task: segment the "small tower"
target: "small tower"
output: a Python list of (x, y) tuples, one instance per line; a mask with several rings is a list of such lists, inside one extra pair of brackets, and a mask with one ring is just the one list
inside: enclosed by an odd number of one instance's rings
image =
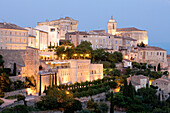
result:
[(113, 16), (111, 16), (111, 18), (107, 24), (107, 33), (114, 35), (116, 34), (117, 24), (117, 22), (115, 22), (114, 18), (113, 20)]

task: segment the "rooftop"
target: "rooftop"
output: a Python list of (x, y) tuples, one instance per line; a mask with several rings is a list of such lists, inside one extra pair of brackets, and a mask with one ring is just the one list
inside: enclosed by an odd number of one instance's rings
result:
[(135, 75), (127, 78), (128, 82), (129, 82), (131, 81), (132, 85), (136, 86), (134, 85), (140, 85), (140, 81), (141, 79), (145, 79), (149, 80), (149, 78), (143, 75)]
[(154, 50), (167, 51), (159, 47), (151, 46), (147, 46), (145, 47), (138, 47), (139, 50)]
[(113, 35), (108, 33), (102, 32), (93, 32), (81, 31), (77, 31), (75, 32), (69, 32), (66, 34), (73, 35), (77, 35), (75, 34), (84, 35), (94, 35), (107, 36), (113, 36)]
[(117, 28), (116, 31), (144, 31), (146, 30), (141, 30), (134, 27), (130, 27), (128, 28)]
[(12, 29), (23, 30), (27, 30), (23, 28), (14, 24), (3, 22), (5, 23), (0, 23), (0, 28), (8, 29)]
[(130, 37), (119, 36), (115, 35), (114, 38), (122, 38), (128, 40), (137, 41), (137, 40)]

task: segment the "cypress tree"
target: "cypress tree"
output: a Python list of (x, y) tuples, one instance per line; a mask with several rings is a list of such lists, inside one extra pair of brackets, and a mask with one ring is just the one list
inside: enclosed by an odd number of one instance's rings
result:
[(55, 72), (55, 84), (57, 87), (57, 76)]
[(128, 87), (129, 91), (129, 95), (128, 96), (132, 99), (134, 99), (134, 91), (131, 81), (130, 82)]
[(128, 96), (129, 94), (127, 93), (129, 93), (128, 89), (127, 80), (125, 78), (124, 83), (123, 94), (124, 96)]
[(54, 86), (54, 75), (52, 75), (52, 86)]
[(114, 109), (113, 98), (113, 92), (112, 90), (111, 94), (110, 107), (110, 113), (114, 113)]
[(160, 62), (158, 65), (158, 69), (156, 70), (161, 71)]
[(39, 92), (39, 96), (41, 96), (41, 73), (40, 75), (40, 81)]
[(13, 75), (16, 76), (17, 74), (16, 69), (17, 71), (16, 63), (14, 63), (13, 71)]

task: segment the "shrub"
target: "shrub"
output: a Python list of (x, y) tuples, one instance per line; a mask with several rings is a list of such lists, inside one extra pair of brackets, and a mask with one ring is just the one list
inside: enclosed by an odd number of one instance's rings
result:
[(8, 108), (2, 111), (2, 113), (29, 113), (29, 111), (26, 106), (22, 105), (17, 105), (17, 106), (10, 108)]
[(1, 106), (4, 102), (4, 101), (0, 99), (0, 104)]
[(16, 99), (18, 95), (13, 95), (15, 96), (9, 96), (4, 99)]
[(0, 91), (0, 96), (1, 98), (4, 97), (4, 92), (2, 91)]

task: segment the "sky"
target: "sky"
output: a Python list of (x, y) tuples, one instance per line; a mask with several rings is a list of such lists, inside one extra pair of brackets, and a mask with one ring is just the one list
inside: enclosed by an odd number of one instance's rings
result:
[(168, 54), (170, 54), (170, 0), (0, 0), (0, 22), (4, 22), (13, 23), (18, 25), (22, 27), (35, 27), (37, 24), (37, 22), (44, 22), (47, 18), (49, 21), (53, 20), (68, 16), (74, 19), (79, 21), (78, 30), (82, 31), (86, 31), (103, 29), (107, 30), (107, 23), (112, 15), (117, 22), (118, 28), (129, 27), (135, 27), (143, 30), (147, 30), (149, 39), (149, 45), (154, 46), (158, 46), (162, 48), (167, 50)]

